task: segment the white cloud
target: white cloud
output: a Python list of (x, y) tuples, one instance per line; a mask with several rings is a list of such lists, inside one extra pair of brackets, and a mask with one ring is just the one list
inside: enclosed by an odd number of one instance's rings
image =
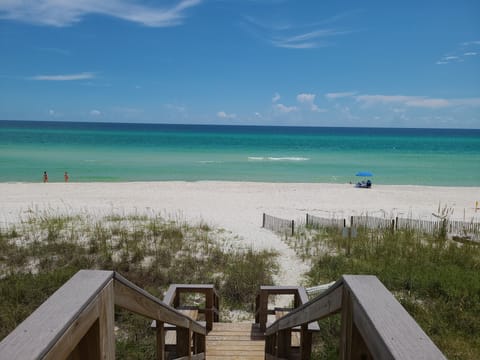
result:
[(297, 101), (301, 103), (305, 103), (310, 104), (314, 102), (315, 100), (316, 95), (314, 94), (302, 93), (297, 95)]
[(476, 40), (478, 41), (471, 41), (463, 42), (462, 45), (464, 46), (479, 45), (480, 45), (480, 40)]
[(312, 31), (295, 35), (279, 36), (270, 39), (271, 44), (277, 47), (297, 49), (307, 49), (320, 47), (328, 45), (326, 44), (325, 39), (333, 36), (346, 34), (350, 32), (344, 31), (339, 31), (332, 29), (320, 29)]
[(236, 114), (229, 114), (223, 111), (219, 111), (218, 113), (217, 111), (217, 117), (223, 119), (234, 119), (236, 118)]
[(359, 95), (355, 97), (356, 101), (364, 103), (366, 105), (382, 104), (399, 103), (406, 103), (407, 101), (411, 101), (417, 99), (418, 97), (411, 96), (395, 95)]
[(439, 65), (444, 65), (454, 63), (461, 63), (465, 61), (474, 56), (479, 55), (480, 46), (480, 41), (467, 41), (459, 44), (457, 49), (451, 52), (447, 55), (443, 56), (435, 63)]
[(424, 96), (415, 96), (393, 95), (359, 95), (355, 97), (357, 102), (361, 102), (366, 106), (371, 106), (379, 104), (393, 104), (402, 105), (408, 107), (430, 108), (431, 109), (459, 106), (474, 106), (472, 107), (480, 106), (480, 98), (447, 99), (441, 98), (432, 98)]
[(278, 93), (275, 93), (272, 98), (272, 103), (274, 103), (278, 102), (278, 99), (279, 101), (281, 97), (280, 96)]
[(275, 109), (282, 113), (288, 113), (293, 112), (298, 110), (297, 107), (293, 106), (286, 106), (283, 104), (279, 103), (274, 105), (274, 109)]
[(322, 47), (330, 45), (327, 41), (336, 36), (352, 33), (349, 31), (339, 30), (335, 28), (324, 28), (323, 26), (329, 23), (333, 23), (343, 18), (344, 15), (333, 17), (325, 21), (307, 25), (303, 24), (298, 26), (294, 25), (287, 21), (282, 21), (274, 23), (265, 19), (261, 21), (249, 16), (244, 17), (245, 21), (244, 26), (251, 34), (263, 41), (267, 42), (276, 47), (294, 49), (308, 49)]
[(90, 115), (96, 117), (102, 115), (102, 112), (98, 110), (94, 109), (90, 111)]
[(181, 0), (168, 7), (156, 7), (149, 5), (151, 2), (143, 4), (139, 1), (131, 0), (27, 0), (20, 1), (10, 0), (4, 0), (0, 2), (0, 18), (20, 21), (30, 23), (60, 27), (67, 26), (80, 22), (86, 16), (90, 14), (104, 15), (122, 19), (128, 21), (139, 23), (146, 26), (157, 27), (175, 26), (181, 24), (185, 17), (185, 11), (190, 8), (200, 4), (204, 0)]
[(37, 75), (30, 78), (31, 80), (42, 81), (70, 81), (83, 80), (95, 78), (95, 74), (88, 72), (82, 72), (84, 73), (73, 74), (51, 75)]
[(314, 103), (315, 101), (316, 95), (314, 94), (302, 93), (297, 95), (297, 101), (302, 104), (305, 104), (311, 111), (316, 112), (322, 112), (326, 110), (321, 109)]
[(480, 98), (464, 98), (462, 99), (454, 99), (450, 102), (454, 105), (457, 106), (468, 106), (475, 107), (480, 106)]
[(357, 93), (355, 92), (337, 92), (335, 93), (329, 93), (325, 94), (325, 97), (329, 100), (335, 100), (340, 98), (351, 97), (355, 95)]
[(416, 98), (405, 102), (405, 105), (411, 107), (437, 108), (449, 107), (453, 104), (448, 100), (446, 99), (424, 98)]

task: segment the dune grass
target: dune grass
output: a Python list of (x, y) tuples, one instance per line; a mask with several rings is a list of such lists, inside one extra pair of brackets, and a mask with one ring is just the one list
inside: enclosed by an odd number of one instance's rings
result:
[[(427, 234), (416, 231), (370, 230), (359, 228), (356, 238), (343, 237), (340, 230), (332, 228), (321, 228), (317, 229), (304, 229), (296, 237), (289, 240), (290, 244), (303, 259), (311, 262), (311, 269), (308, 275), (308, 281), (311, 286), (339, 279), (342, 274), (369, 274), (376, 275), (413, 317), (449, 359), (478, 359), (480, 352), (480, 276), (480, 244), (471, 243), (460, 243), (445, 239), (445, 233)], [(337, 316), (321, 322), (321, 342), (316, 352), (316, 359), (329, 359), (338, 358), (339, 318)]]
[[(129, 280), (161, 299), (164, 292), (171, 283), (213, 283), (220, 293), (223, 310), (231, 308), (250, 310), (260, 285), (273, 284), (273, 275), (277, 269), (275, 252), (233, 248), (230, 244), (232, 235), (220, 229), (215, 229), (204, 223), (190, 225), (179, 217), (167, 219), (154, 214), (114, 215), (92, 217), (86, 215), (66, 216), (48, 213), (34, 213), (27, 219), (0, 232), (0, 340), (11, 331), (56, 290), (80, 269), (100, 269), (117, 271)], [(117, 359), (155, 359), (155, 333), (150, 327), (150, 320), (116, 308), (116, 319)]]

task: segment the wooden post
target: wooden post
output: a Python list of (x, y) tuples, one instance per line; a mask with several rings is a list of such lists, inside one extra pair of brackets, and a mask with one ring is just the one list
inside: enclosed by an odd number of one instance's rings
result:
[(291, 227), (292, 231), (291, 232), (291, 236), (294, 236), (294, 226), (295, 228), (294, 220), (292, 220), (291, 223)]
[(350, 218), (350, 227), (352, 228), (354, 224), (353, 221), (354, 217), (352, 215)]
[(195, 333), (193, 335), (193, 340), (194, 354), (197, 354), (205, 352), (205, 336), (201, 334)]
[(343, 290), (341, 312), (341, 324), (340, 347), (340, 360), (347, 360), (351, 359), (351, 347), (352, 329), (353, 323), (352, 304), (350, 291), (345, 288)]
[(262, 228), (265, 228), (265, 221), (266, 215), (267, 214), (263, 213), (262, 226)]
[(345, 229), (346, 225), (346, 220), (344, 217), (343, 222), (343, 226)]
[(276, 343), (277, 333), (275, 333), (271, 335), (266, 337), (265, 342), (265, 352), (270, 355), (274, 356), (276, 353)]
[(179, 357), (190, 356), (191, 354), (191, 348), (190, 350), (192, 340), (191, 337), (191, 332), (189, 328), (184, 328), (176, 326), (176, 356)]
[(100, 348), (102, 359), (109, 360), (107, 359), (115, 360), (115, 330), (114, 332), (115, 325), (114, 321), (115, 313), (114, 314), (115, 302), (114, 283), (112, 280), (109, 285), (104, 288), (99, 305), (100, 307), (99, 326), (100, 336)]
[(291, 342), (291, 330), (289, 327), (288, 329), (282, 330), (277, 333), (277, 339), (276, 354), (277, 358), (288, 359), (290, 358)]
[(395, 230), (395, 219), (392, 219), (392, 223), (391, 228), (392, 234)]
[(347, 256), (350, 256), (351, 246), (352, 231), (352, 227), (351, 225), (348, 229), (347, 247)]
[(166, 359), (165, 354), (165, 337), (164, 322), (162, 322), (158, 320), (156, 320), (156, 348), (157, 360), (164, 360)]
[(306, 217), (306, 225), (308, 228), (309, 224), (309, 215), (307, 212)]
[(308, 324), (301, 325), (300, 351), (301, 360), (308, 360), (311, 358), (312, 344), (312, 334), (308, 329)]
[(215, 292), (213, 292), (214, 300), (214, 307), (216, 310), (216, 312), (214, 312), (214, 322), (219, 322), (220, 320), (219, 321), (220, 304), (220, 300), (218, 296)]
[(259, 310), (259, 318), (260, 330), (265, 333), (267, 320), (268, 313), (268, 292), (264, 291), (265, 290), (260, 290), (260, 297), (259, 301), (260, 305)]
[(213, 323), (214, 305), (214, 298), (213, 300), (214, 293), (213, 288), (211, 288), (206, 291), (205, 295), (206, 299), (205, 298), (206, 303), (205, 316), (207, 332), (212, 330)]
[(180, 305), (180, 292), (178, 289), (175, 293), (174, 297), (173, 304), (172, 304), (174, 308), (178, 308)]

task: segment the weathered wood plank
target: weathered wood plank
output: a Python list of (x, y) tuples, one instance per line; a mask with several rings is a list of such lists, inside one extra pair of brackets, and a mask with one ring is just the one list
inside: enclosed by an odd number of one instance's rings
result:
[(275, 332), (289, 328), (291, 328), (312, 322), (320, 319), (337, 312), (341, 309), (342, 293), (342, 289), (341, 282), (338, 282), (320, 296), (293, 310), (288, 314), (275, 322), (266, 330), (265, 334), (270, 335)]
[(109, 282), (81, 313), (70, 325), (63, 333), (59, 340), (55, 343), (49, 351), (44, 357), (45, 360), (67, 358), (73, 351), (72, 358), (78, 357), (79, 359), (90, 358), (115, 359), (114, 319), (113, 278)]
[(206, 352), (208, 359), (214, 359), (218, 358), (229, 359), (263, 359), (264, 355), (265, 343), (263, 335), (259, 330), (259, 324), (254, 325), (250, 323), (214, 323), (212, 331), (206, 336)]
[(115, 281), (115, 303), (120, 306), (128, 310), (153, 319), (158, 319), (171, 324), (182, 327), (187, 328), (191, 327), (193, 331), (202, 334), (206, 334), (206, 328), (154, 297), (121, 277), (118, 279), (116, 274)]
[(352, 295), (353, 309), (353, 320), (374, 358), (402, 360), (400, 359), (446, 359), (442, 353), (402, 306), (375, 276), (345, 276), (343, 278)]
[[(63, 335), (66, 330), (76, 321), (82, 328), (76, 330), (78, 335), (83, 331), (82, 337), (98, 318), (98, 313), (90, 313), (95, 307), (91, 303), (113, 277), (113, 271), (82, 270), (77, 273), (60, 288), (0, 343), (0, 359), (38, 359), (46, 355)], [(75, 335), (74, 339), (78, 339), (77, 343), (72, 342), (67, 348), (74, 348), (82, 336)], [(81, 322), (77, 321), (80, 315), (87, 310), (88, 316), (84, 315), (86, 320)]]
[(198, 354), (191, 354), (193, 355), (177, 358), (173, 359), (175, 360), (201, 360), (205, 359), (205, 353), (200, 353)]
[(114, 284), (114, 280), (111, 280), (105, 288), (103, 292), (104, 294), (101, 298), (100, 307), (99, 328), (100, 336), (100, 347), (101, 359), (106, 360), (115, 360), (115, 305)]
[(156, 328), (156, 348), (157, 360), (164, 360), (166, 359), (165, 348), (166, 338), (165, 334), (164, 323), (160, 321), (157, 322), (158, 326)]

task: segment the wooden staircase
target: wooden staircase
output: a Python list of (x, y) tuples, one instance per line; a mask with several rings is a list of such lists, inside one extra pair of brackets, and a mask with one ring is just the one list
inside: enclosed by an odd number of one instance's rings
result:
[(263, 331), (261, 332), (258, 324), (246, 323), (214, 323), (212, 329), (208, 334), (206, 338), (206, 352), (208, 355), (208, 359), (218, 360), (221, 359), (228, 359), (263, 360), (265, 357), (265, 343)]
[[(317, 321), (336, 313), (341, 313), (340, 346), (340, 359), (445, 360), (447, 359), (394, 297), (375, 276), (361, 275), (344, 275), (324, 293), (309, 301), (304, 288), (288, 286), (261, 286), (255, 302), (255, 323), (221, 323), (219, 317), (219, 297), (212, 285), (175, 284), (170, 286), (162, 302), (113, 271), (81, 270), (76, 274), (5, 338), (0, 343), (0, 360), (77, 359), (115, 360), (115, 306), (155, 320), (157, 360), (175, 359), (179, 360), (226, 359), (309, 360), (312, 347), (312, 333), (319, 330)], [(288, 295), (294, 296), (293, 308), (269, 308), (269, 296)], [(183, 303), (190, 301), (195, 303), (190, 306)], [(201, 295), (198, 302), (195, 294)]]

